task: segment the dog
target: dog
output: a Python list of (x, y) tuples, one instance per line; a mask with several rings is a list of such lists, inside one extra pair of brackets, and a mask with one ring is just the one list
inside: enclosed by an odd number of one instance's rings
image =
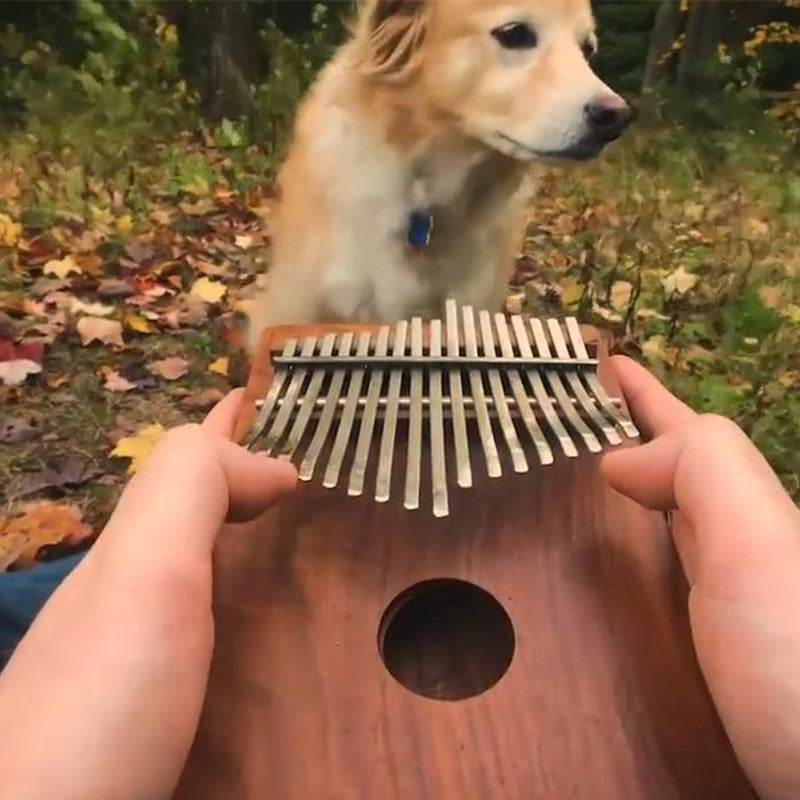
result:
[(589, 160), (621, 136), (633, 116), (630, 106), (595, 74), (588, 63), (597, 46), (590, 0), (363, 0), (351, 35), (325, 67), (299, 107), (290, 149), (278, 176), (278, 202), (273, 231), (273, 261), (250, 319), (251, 341), (268, 325), (322, 322), (395, 322), (418, 314), (427, 319), (440, 314), (447, 299), (489, 310), (502, 310), (512, 267), (524, 232), (524, 210), (533, 189), (537, 164)]

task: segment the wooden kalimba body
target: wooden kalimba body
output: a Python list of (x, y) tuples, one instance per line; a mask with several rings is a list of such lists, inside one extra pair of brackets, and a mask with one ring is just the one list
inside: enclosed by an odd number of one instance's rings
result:
[(601, 450), (634, 443), (637, 434), (610, 374), (601, 335), (573, 321), (509, 319), (449, 304), (445, 322), (412, 320), (393, 326), (317, 326), (267, 330), (256, 354), (237, 435), (247, 447), (293, 458), (304, 482), (292, 498), (220, 541), (215, 564), (216, 645), (200, 729), (176, 797), (183, 800), (718, 800), (753, 798), (713, 709), (694, 657), (686, 610), (687, 589), (663, 519), (609, 490), (598, 471)]

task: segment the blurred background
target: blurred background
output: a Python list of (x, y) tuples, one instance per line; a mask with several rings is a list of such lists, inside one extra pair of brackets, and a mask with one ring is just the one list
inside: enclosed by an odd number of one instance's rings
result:
[[(286, 144), (297, 102), (344, 35), (355, 4), (341, 0), (216, 0), (27, 2), (0, 2), (0, 568), (21, 567), (86, 542), (101, 527), (125, 480), (168, 426), (199, 418), (240, 376), (234, 367), (238, 325), (270, 257), (269, 232), (274, 203), (273, 178)], [(640, 109), (637, 125), (599, 161), (569, 170), (550, 170), (529, 212), (529, 227), (508, 298), (510, 310), (545, 314), (574, 314), (611, 332), (617, 349), (642, 361), (696, 408), (731, 415), (760, 447), (796, 499), (800, 493), (800, 0), (599, 0), (595, 4), (601, 43), (595, 70)]]

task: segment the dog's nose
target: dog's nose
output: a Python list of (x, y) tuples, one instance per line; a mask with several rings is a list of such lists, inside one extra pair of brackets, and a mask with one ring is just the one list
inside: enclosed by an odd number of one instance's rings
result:
[(593, 133), (606, 142), (610, 142), (620, 137), (632, 119), (632, 109), (622, 98), (616, 95), (604, 95), (593, 100), (585, 106), (585, 113), (589, 126)]

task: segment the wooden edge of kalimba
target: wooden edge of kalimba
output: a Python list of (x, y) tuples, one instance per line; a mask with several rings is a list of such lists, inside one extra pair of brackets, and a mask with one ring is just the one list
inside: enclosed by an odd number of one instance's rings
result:
[[(318, 323), (316, 324), (284, 325), (267, 328), (262, 331), (253, 352), (248, 380), (238, 414), (233, 437), (235, 442), (242, 442), (252, 427), (258, 413), (257, 402), (265, 397), (273, 378), (272, 353), (281, 350), (288, 339), (302, 339), (306, 337), (352, 332), (356, 335), (364, 332), (375, 333), (383, 326), (379, 323), (372, 324)], [(627, 414), (627, 408), (618, 383), (607, 361), (610, 337), (608, 333), (589, 325), (580, 325), (581, 333), (588, 348), (596, 348), (596, 356), (600, 361), (598, 372), (601, 381), (609, 393), (620, 398)]]

